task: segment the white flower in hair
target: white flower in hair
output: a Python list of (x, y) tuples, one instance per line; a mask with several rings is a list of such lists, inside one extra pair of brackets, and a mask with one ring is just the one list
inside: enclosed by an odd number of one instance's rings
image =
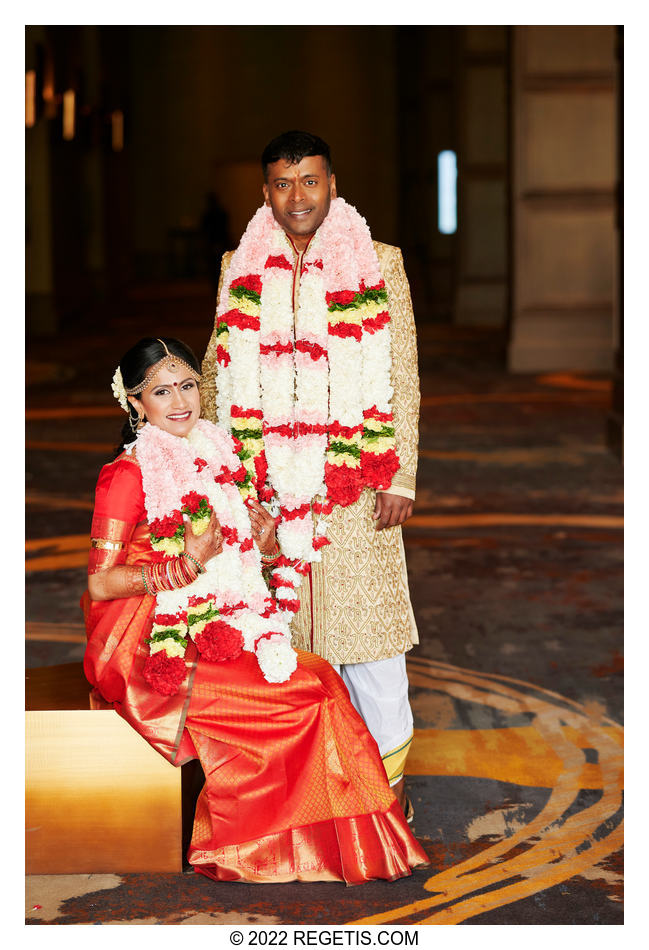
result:
[(113, 377), (111, 388), (114, 396), (118, 401), (121, 407), (125, 412), (129, 412), (129, 406), (120, 367), (118, 366)]

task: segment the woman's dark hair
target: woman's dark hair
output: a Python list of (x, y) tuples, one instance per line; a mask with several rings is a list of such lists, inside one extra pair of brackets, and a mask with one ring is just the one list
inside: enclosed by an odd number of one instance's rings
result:
[[(188, 346), (178, 339), (167, 337), (155, 338), (147, 337), (141, 339), (124, 354), (119, 364), (125, 389), (131, 389), (141, 383), (147, 374), (148, 369), (167, 355), (165, 345), (169, 352), (188, 363), (199, 375), (201, 371), (199, 362), (192, 350)], [(126, 445), (134, 440), (134, 430), (127, 419), (122, 429), (120, 445), (116, 449), (116, 455), (120, 454)], [(129, 403), (129, 417), (135, 426), (138, 416), (136, 411)]]
[(332, 174), (332, 166), (329, 146), (323, 139), (308, 132), (293, 130), (281, 134), (268, 143), (262, 154), (261, 159), (264, 180), (268, 183), (268, 166), (282, 159), (290, 164), (298, 164), (304, 157), (317, 156), (322, 156), (325, 162), (328, 176)]

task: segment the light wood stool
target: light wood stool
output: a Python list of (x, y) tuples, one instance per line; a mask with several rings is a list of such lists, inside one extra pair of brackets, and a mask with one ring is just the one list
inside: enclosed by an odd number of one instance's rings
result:
[(204, 779), (198, 761), (179, 768), (172, 766), (112, 709), (100, 700), (92, 702), (105, 708), (90, 708), (90, 688), (80, 662), (26, 670), (26, 874), (161, 872), (180, 872), (190, 836), (197, 791)]

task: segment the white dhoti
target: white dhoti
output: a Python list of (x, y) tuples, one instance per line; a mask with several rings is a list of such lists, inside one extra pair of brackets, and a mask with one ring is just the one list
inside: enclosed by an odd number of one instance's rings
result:
[(413, 735), (413, 718), (408, 697), (408, 681), (406, 672), (405, 653), (391, 658), (363, 663), (333, 665), (342, 678), (349, 691), (351, 702), (364, 720), (369, 731), (377, 743), (390, 785), (395, 785), (403, 778), (405, 762)]

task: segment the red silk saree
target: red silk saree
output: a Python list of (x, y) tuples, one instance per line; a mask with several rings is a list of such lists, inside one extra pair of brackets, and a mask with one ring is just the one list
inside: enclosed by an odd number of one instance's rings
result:
[[(342, 680), (327, 662), (309, 653), (298, 653), (298, 668), (287, 683), (272, 684), (265, 681), (255, 657), (246, 651), (236, 659), (212, 664), (201, 658), (190, 640), (185, 659), (189, 672), (178, 695), (168, 697), (155, 693), (143, 679), (142, 668), (147, 656), (155, 598), (147, 595), (93, 603), (86, 592), (83, 602), (88, 638), (84, 667), (88, 680), (145, 739), (174, 765), (199, 757), (207, 780), (198, 801), (188, 858), (195, 870), (217, 880), (264, 882), (336, 880), (354, 884), (378, 878), (390, 880), (410, 874), (411, 868), (427, 864), (427, 856), (413, 837), (388, 783), (376, 744), (350, 702)], [(89, 573), (122, 563), (144, 564), (156, 556), (149, 543), (140, 471), (135, 458), (124, 455), (102, 469), (97, 485)]]

